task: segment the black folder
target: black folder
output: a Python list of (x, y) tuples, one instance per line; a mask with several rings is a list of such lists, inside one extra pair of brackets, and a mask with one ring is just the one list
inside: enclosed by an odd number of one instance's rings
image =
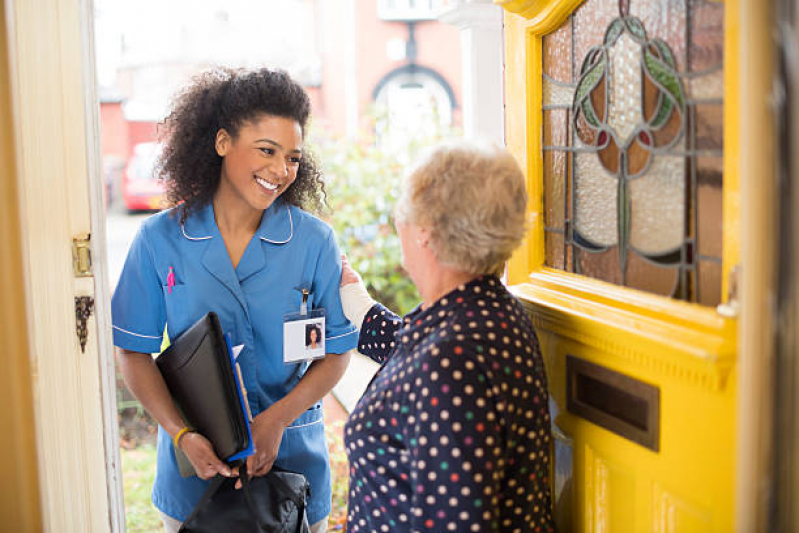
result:
[[(218, 457), (230, 463), (252, 454), (250, 421), (244, 388), (228, 343), (216, 314), (209, 312), (172, 342), (156, 359), (156, 363), (177, 406), (187, 424), (210, 441)], [(184, 472), (187, 461), (180, 461), (182, 453), (177, 453), (183, 476), (194, 472)]]

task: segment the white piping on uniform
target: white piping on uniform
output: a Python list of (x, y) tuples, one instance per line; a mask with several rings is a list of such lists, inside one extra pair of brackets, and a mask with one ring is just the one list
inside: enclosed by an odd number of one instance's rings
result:
[(261, 240), (274, 244), (283, 244), (287, 243), (292, 239), (293, 235), (293, 221), (290, 210), (288, 205), (286, 205), (286, 209), (288, 213), (290, 225), (290, 234), (286, 240), (281, 241), (277, 241), (269, 239), (263, 236), (260, 236)]
[(326, 340), (336, 339), (339, 338), (348, 336), (358, 332), (358, 330), (356, 329), (352, 331), (351, 332), (335, 336), (325, 336)]
[(321, 423), (323, 423), (324, 419), (320, 417), (320, 419), (315, 421), (300, 425), (291, 425), (286, 427), (286, 429), (295, 429), (309, 426)]
[(199, 237), (192, 237), (187, 235), (185, 231), (185, 227), (184, 224), (181, 224), (181, 230), (184, 237), (190, 240), (196, 241), (203, 240), (211, 239), (212, 237), (213, 236)]
[[(286, 209), (288, 213), (290, 225), (290, 234), (286, 240), (278, 241), (269, 239), (263, 236), (259, 236), (261, 240), (274, 244), (284, 244), (288, 242), (292, 239), (293, 235), (293, 221), (290, 209), (286, 204)], [(185, 231), (185, 225), (181, 223), (181, 230), (184, 237), (190, 240), (196, 241), (205, 240), (213, 238), (213, 236), (197, 237), (192, 237), (188, 235)]]
[(156, 339), (161, 339), (164, 337), (162, 336), (151, 336), (147, 335), (139, 334), (126, 330), (115, 325), (112, 325), (113, 328), (123, 332), (127, 334), (133, 335), (138, 337)]

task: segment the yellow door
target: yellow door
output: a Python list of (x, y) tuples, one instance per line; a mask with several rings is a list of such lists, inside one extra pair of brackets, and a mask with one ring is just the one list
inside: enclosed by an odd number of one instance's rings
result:
[(708, 0), (571, 0), (505, 1), (505, 67), (507, 143), (527, 172), (531, 202), (529, 236), (509, 266), (509, 281), (532, 315), (547, 364), (555, 435), (553, 484), (556, 515), (563, 531), (622, 532), (665, 531), (728, 532), (733, 530), (736, 461), (736, 266), (739, 262), (738, 183), (735, 161), (737, 134), (736, 54), (729, 51), (737, 28), (735, 5)]

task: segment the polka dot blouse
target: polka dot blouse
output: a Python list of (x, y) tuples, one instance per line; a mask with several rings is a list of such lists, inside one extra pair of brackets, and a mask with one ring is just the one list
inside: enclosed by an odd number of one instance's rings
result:
[(348, 533), (397, 532), (525, 532), (553, 531), (548, 483), (550, 431), (545, 373), (536, 336), (522, 307), (495, 277), (482, 277), (456, 289), (425, 310), (418, 308), (402, 319), (379, 304), (372, 306), (361, 327), (359, 350), (382, 364), (345, 426), (345, 441), (350, 464)]

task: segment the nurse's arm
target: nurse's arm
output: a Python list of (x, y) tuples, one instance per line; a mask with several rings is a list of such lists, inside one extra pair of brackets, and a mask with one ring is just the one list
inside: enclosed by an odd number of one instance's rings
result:
[(327, 354), (325, 358), (314, 361), (296, 386), (283, 398), (274, 404), (271, 409), (276, 408), (282, 422), (287, 426), (297, 418), (305, 411), (329, 393), (342, 377), (347, 368), (350, 358), (350, 351), (343, 354)]
[(325, 358), (313, 362), (297, 385), (283, 398), (255, 417), (253, 424), (253, 436), (255, 444), (255, 454), (248, 458), (247, 470), (256, 476), (265, 475), (270, 470), (278, 452), (283, 430), (309, 408), (329, 393), (344, 374), (350, 359), (350, 351), (343, 354), (327, 354)]
[[(162, 427), (173, 438), (187, 425), (175, 407), (163, 378), (151, 355), (117, 348), (116, 354), (121, 373), (128, 388), (141, 404)], [(178, 444), (192, 464), (199, 477), (203, 479), (209, 479), (219, 473), (226, 476), (234, 475), (225, 463), (217, 457), (210, 442), (198, 433), (191, 432), (183, 434)]]

